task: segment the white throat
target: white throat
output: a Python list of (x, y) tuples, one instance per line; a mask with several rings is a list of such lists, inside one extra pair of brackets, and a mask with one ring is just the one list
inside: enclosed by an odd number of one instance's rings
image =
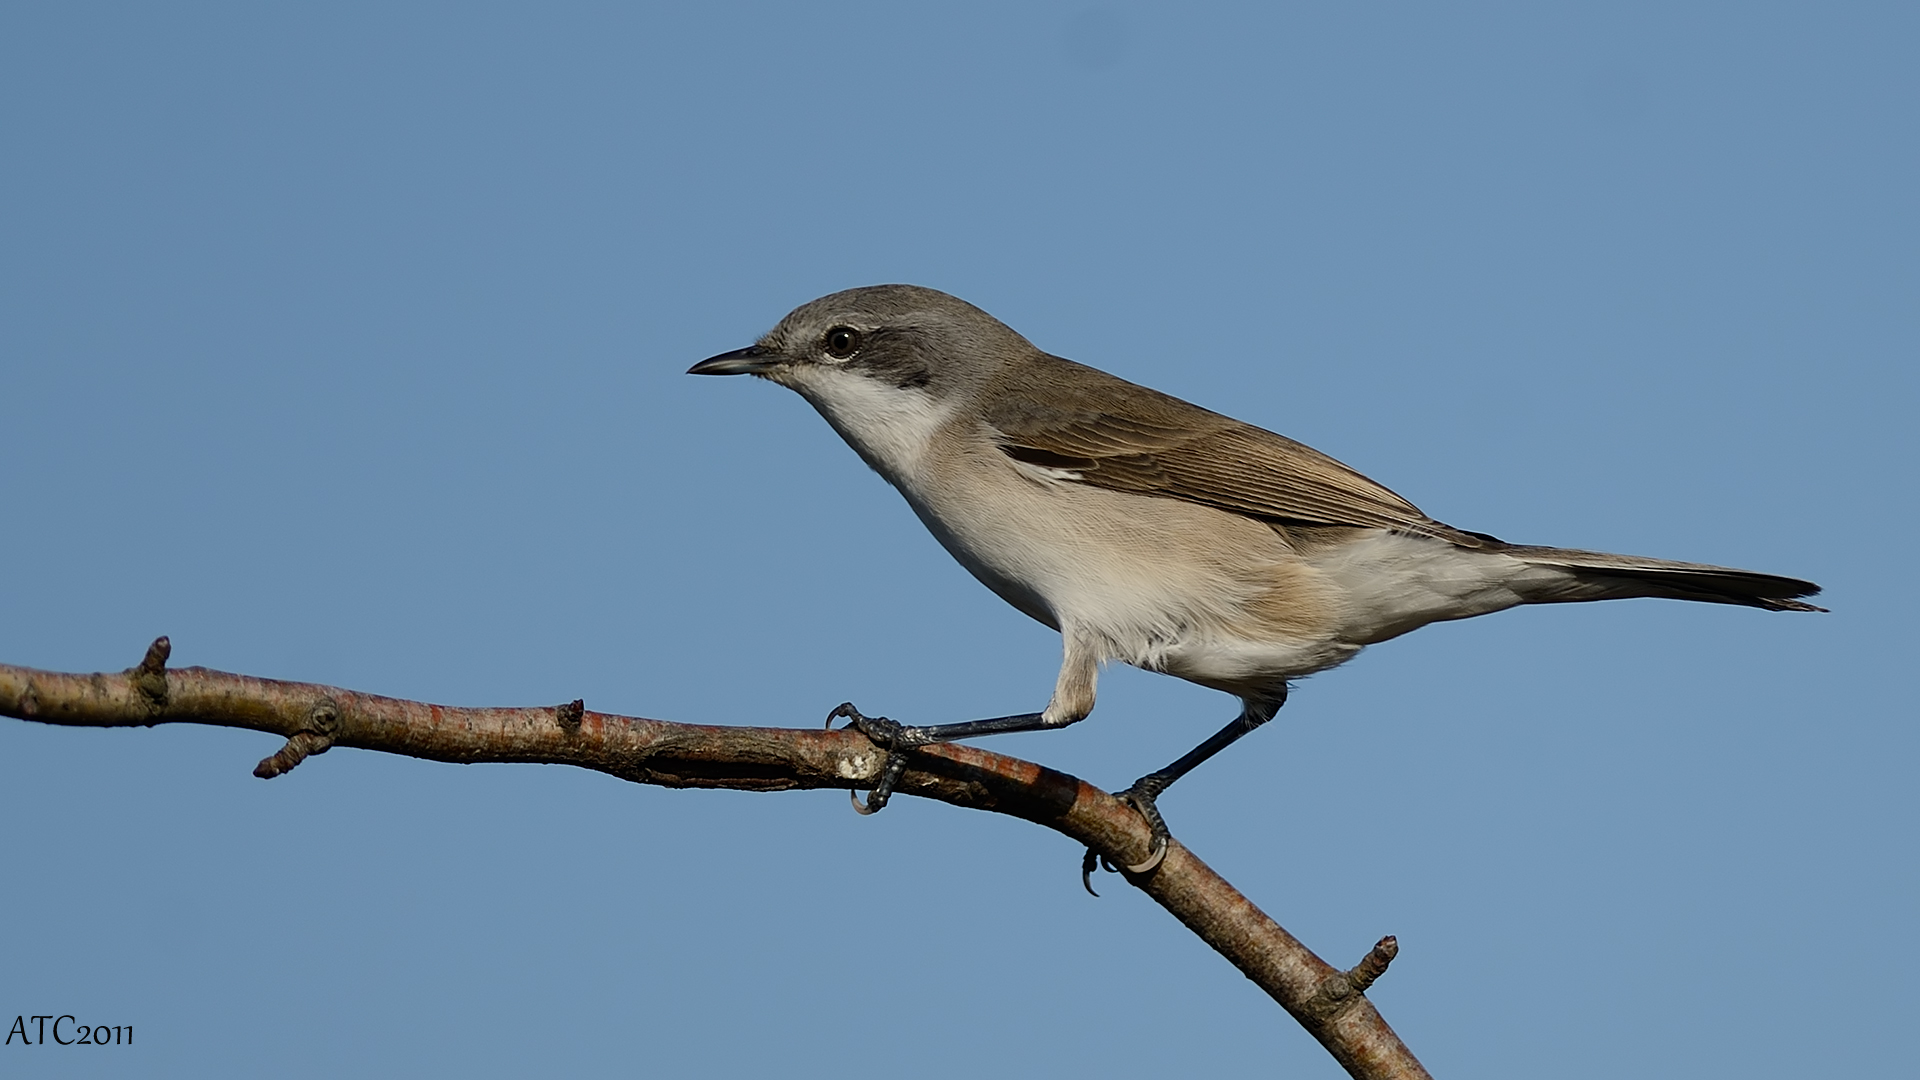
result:
[(811, 403), (870, 466), (895, 483), (918, 476), (934, 434), (953, 413), (953, 405), (940, 402), (922, 388), (900, 388), (850, 371), (817, 370), (794, 371), (788, 376), (789, 385)]

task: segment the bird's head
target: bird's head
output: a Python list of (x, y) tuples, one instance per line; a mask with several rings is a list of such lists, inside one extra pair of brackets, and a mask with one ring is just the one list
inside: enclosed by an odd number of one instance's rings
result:
[(693, 366), (688, 373), (714, 375), (753, 374), (792, 388), (823, 408), (841, 394), (886, 392), (919, 394), (944, 403), (967, 397), (991, 381), (1004, 365), (1036, 350), (1024, 338), (982, 310), (948, 294), (919, 286), (893, 284), (856, 288), (828, 295), (800, 306), (751, 346), (714, 356)]

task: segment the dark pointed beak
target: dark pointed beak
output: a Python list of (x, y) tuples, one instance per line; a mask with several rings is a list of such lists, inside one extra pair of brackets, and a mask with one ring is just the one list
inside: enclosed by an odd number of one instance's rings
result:
[(709, 375), (731, 375), (760, 373), (776, 365), (777, 357), (769, 350), (756, 345), (713, 356), (700, 362), (689, 369), (688, 374)]

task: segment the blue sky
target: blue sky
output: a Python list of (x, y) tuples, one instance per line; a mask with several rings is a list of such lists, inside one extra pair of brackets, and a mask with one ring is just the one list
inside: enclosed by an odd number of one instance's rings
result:
[[(1916, 875), (1910, 690), (1918, 285), (1915, 15), (1906, 5), (1033, 5), (37, 6), (0, 11), (0, 661), (79, 671), (128, 667), (158, 633), (190, 664), (457, 704), (554, 703), (695, 722), (812, 726), (837, 702), (931, 723), (1039, 708), (1051, 687), (1059, 643), (968, 578), (802, 401), (772, 386), (682, 375), (699, 358), (748, 343), (797, 303), (851, 285), (910, 280), (971, 299), (1046, 348), (1299, 438), (1364, 470), (1443, 520), (1510, 539), (1714, 562), (1817, 579), (1834, 614), (1814, 618), (1653, 601), (1531, 609), (1421, 631), (1303, 684), (1279, 719), (1178, 786), (1162, 803), (1176, 834), (1313, 948), (1343, 964), (1394, 932), (1403, 954), (1371, 996), (1436, 1075), (1577, 1077), (1887, 1075), (1905, 1061), (1897, 1041), (1837, 1035), (1910, 1026)], [(0, 1016), (54, 1012), (138, 1026), (136, 1048), (0, 1050), (9, 1075), (625, 1075), (1078, 1073), (1339, 1076), (1331, 1060), (1250, 984), (1117, 878), (1097, 902), (1078, 891), (1077, 848), (1032, 826), (909, 799), (859, 819), (839, 793), (670, 792), (563, 768), (440, 765), (340, 749), (268, 783), (248, 772), (275, 740), (213, 728), (91, 732), (0, 721), (0, 812), (8, 826)], [(1232, 714), (1223, 695), (1121, 668), (1086, 724), (994, 744), (1116, 788), (1174, 756)]]

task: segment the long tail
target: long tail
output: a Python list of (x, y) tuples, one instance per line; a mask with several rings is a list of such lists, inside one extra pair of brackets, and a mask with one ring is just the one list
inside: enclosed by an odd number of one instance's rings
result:
[(1819, 594), (1821, 587), (1808, 581), (1724, 567), (1560, 548), (1508, 545), (1501, 552), (1536, 566), (1567, 571), (1551, 581), (1539, 581), (1537, 590), (1529, 588), (1528, 602), (1543, 603), (1638, 597), (1659, 597), (1748, 606), (1777, 611), (1823, 611), (1827, 610), (1796, 598)]

